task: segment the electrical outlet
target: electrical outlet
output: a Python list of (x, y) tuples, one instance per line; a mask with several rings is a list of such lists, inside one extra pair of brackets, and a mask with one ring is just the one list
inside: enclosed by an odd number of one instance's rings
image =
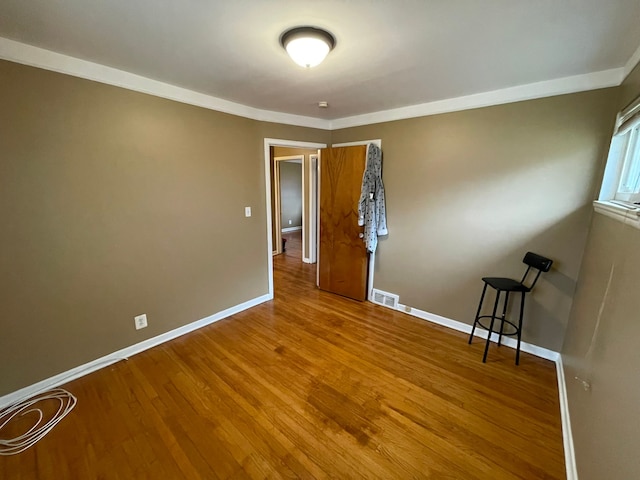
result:
[(292, 220), (288, 220), (288, 224), (291, 225), (292, 224)]
[(246, 206), (248, 207), (245, 207), (245, 217), (251, 217), (252, 213), (251, 211), (251, 207), (250, 206)]
[(136, 330), (138, 330), (147, 327), (148, 323), (147, 322), (147, 316), (146, 314), (142, 314), (134, 317), (135, 326)]

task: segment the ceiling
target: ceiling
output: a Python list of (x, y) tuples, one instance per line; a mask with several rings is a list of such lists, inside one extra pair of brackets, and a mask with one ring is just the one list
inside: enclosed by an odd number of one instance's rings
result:
[[(637, 57), (640, 43), (640, 1), (636, 0), (306, 0), (1, 0), (0, 5), (0, 37), (47, 49), (258, 109), (331, 120), (460, 97), (556, 79), (622, 68)], [(290, 60), (278, 42), (282, 31), (301, 24), (326, 28), (336, 37), (337, 45), (320, 67), (303, 69)], [(318, 109), (317, 101), (329, 101), (329, 109)]]

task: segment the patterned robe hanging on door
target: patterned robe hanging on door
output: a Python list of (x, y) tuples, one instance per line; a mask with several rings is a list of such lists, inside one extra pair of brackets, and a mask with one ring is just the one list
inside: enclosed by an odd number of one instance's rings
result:
[(384, 188), (381, 176), (381, 168), (382, 156), (381, 149), (373, 144), (369, 144), (367, 148), (367, 158), (358, 210), (359, 215), (358, 222), (359, 226), (364, 226), (364, 240), (367, 251), (371, 253), (375, 252), (378, 241), (378, 235), (388, 235), (386, 220), (385, 199)]

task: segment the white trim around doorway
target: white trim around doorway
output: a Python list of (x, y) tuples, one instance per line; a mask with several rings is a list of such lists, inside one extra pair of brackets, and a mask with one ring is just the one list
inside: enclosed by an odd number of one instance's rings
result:
[(264, 138), (264, 158), (265, 160), (264, 167), (266, 209), (267, 245), (268, 281), (268, 296), (271, 300), (274, 295), (273, 272), (273, 254), (274, 248), (272, 237), (272, 222), (271, 195), (271, 182), (270, 147), (280, 147), (299, 148), (318, 149), (327, 147), (327, 143), (305, 142), (292, 140), (269, 138)]
[(312, 264), (317, 262), (318, 234), (318, 158), (318, 154), (311, 154), (309, 157), (309, 184), (305, 193), (305, 186), (303, 178), (303, 208), (305, 208), (304, 200), (306, 195), (309, 208), (309, 232), (310, 238), (308, 256), (303, 258), (303, 262)]
[[(275, 195), (274, 202), (275, 214), (274, 218), (276, 243), (275, 248), (276, 254), (283, 254), (282, 243), (282, 233), (298, 230), (302, 230), (302, 239), (303, 251), (305, 242), (304, 226), (305, 222), (304, 213), (304, 155), (295, 155), (291, 156), (286, 156), (274, 157), (274, 188), (273, 190)], [(289, 162), (296, 163), (301, 165), (302, 186), (301, 194), (303, 214), (303, 227), (283, 228), (281, 218), (281, 205), (280, 162)]]

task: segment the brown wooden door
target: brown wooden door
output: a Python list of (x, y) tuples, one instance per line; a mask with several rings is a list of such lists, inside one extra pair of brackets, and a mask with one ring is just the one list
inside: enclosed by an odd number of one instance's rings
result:
[(366, 146), (353, 146), (322, 149), (320, 155), (319, 218), (320, 228), (319, 232), (318, 283), (320, 289), (361, 301), (365, 300), (367, 295), (368, 257), (363, 240), (360, 235), (363, 231), (363, 227), (358, 226), (358, 207), (364, 170), (366, 165)]

